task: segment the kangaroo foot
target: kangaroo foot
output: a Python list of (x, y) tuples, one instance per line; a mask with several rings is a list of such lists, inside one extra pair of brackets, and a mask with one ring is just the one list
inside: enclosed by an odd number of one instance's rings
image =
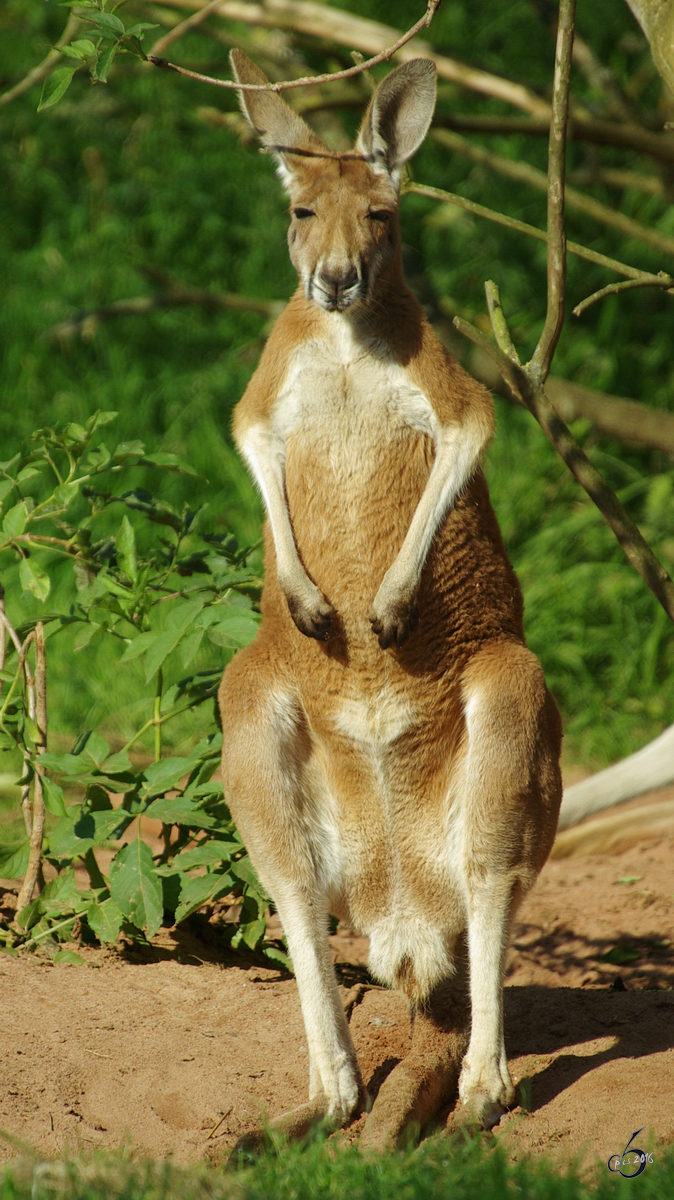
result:
[(281, 1115), (264, 1126), (251, 1131), (243, 1135), (238, 1139), (228, 1157), (235, 1160), (242, 1155), (250, 1156), (259, 1153), (269, 1141), (299, 1140), (324, 1121), (328, 1123), (326, 1097), (320, 1096)]
[(462, 1061), (468, 1041), (468, 1004), (460, 982), (453, 980), (442, 983), (424, 1007), (413, 1013), (412, 1044), (407, 1057), (397, 1065), (382, 1085), (359, 1141), (360, 1147), (380, 1151), (395, 1148), (404, 1138), (418, 1132), (456, 1094)]

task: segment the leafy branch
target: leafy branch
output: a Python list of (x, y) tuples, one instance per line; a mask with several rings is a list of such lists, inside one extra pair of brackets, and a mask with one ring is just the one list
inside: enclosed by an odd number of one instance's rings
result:
[(148, 61), (142, 46), (142, 39), (148, 29), (157, 28), (156, 24), (143, 22), (127, 27), (115, 13), (112, 0), (65, 0), (65, 7), (77, 8), (76, 20), (90, 26), (90, 37), (67, 41), (62, 38), (55, 50), (73, 61), (73, 65), (60, 67), (52, 72), (45, 81), (38, 109), (40, 111), (56, 104), (66, 92), (76, 71), (83, 66), (88, 67), (93, 83), (105, 83), (116, 56), (120, 53), (125, 53), (144, 61)]
[[(267, 897), (259, 883), (227, 809), (221, 784), (211, 778), (219, 761), (222, 737), (215, 728), (185, 757), (162, 757), (162, 732), (167, 723), (215, 698), (224, 655), (250, 642), (258, 629), (261, 580), (249, 562), (250, 548), (240, 549), (232, 535), (199, 532), (200, 510), (177, 511), (140, 485), (115, 494), (111, 480), (139, 467), (195, 473), (173, 454), (147, 452), (141, 442), (121, 442), (113, 449), (97, 442), (100, 431), (114, 419), (114, 413), (95, 413), (86, 424), (38, 430), (11, 461), (0, 464), (0, 564), (17, 563), (20, 585), (44, 604), (52, 590), (49, 563), (57, 555), (73, 561), (76, 591), (67, 608), (15, 626), (0, 607), (0, 714), (0, 749), (19, 753), (24, 763), (20, 783), (25, 832), (18, 843), (0, 846), (0, 875), (22, 880), (14, 925), (0, 924), (0, 946), (33, 948), (46, 940), (67, 941), (78, 927), (82, 936), (113, 942), (121, 930), (131, 937), (153, 937), (168, 912), (170, 922), (183, 920), (203, 905), (225, 897), (241, 911), (221, 928), (221, 934), (232, 947), (262, 948), (275, 961), (288, 966), (283, 949), (265, 942)], [(47, 748), (46, 642), (71, 626), (79, 627), (73, 652), (86, 652), (98, 639), (111, 638), (123, 646), (122, 664), (140, 663), (149, 690), (149, 716), (116, 753), (97, 730), (85, 730), (68, 753), (53, 753)], [(164, 853), (154, 856), (140, 834), (143, 817), (163, 822)], [(135, 766), (128, 754), (148, 734), (152, 734), (154, 761)], [(91, 887), (78, 891), (74, 869), (77, 862), (86, 866)], [(107, 875), (98, 856), (99, 850), (114, 851)], [(193, 668), (167, 687), (168, 675)], [(111, 524), (119, 504), (124, 509), (120, 524)], [(55, 876), (44, 886), (43, 865)]]

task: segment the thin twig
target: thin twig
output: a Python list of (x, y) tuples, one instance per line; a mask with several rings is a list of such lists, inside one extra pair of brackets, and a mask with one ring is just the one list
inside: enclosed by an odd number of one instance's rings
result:
[(209, 15), (221, 6), (222, 0), (211, 0), (205, 6), (177, 25), (154, 44), (148, 56), (158, 56), (170, 45), (199, 24)]
[[(42, 845), (44, 833), (45, 817), (42, 777), (42, 771), (37, 762), (33, 759), (33, 788), (32, 827), (30, 839), (29, 862), (17, 900), (17, 914), (32, 900), (42, 863)], [(35, 651), (35, 678), (36, 710), (33, 718), (37, 728), (36, 758), (45, 753), (47, 748), (46, 658), (43, 622), (38, 621), (34, 630)]]
[[(567, 207), (597, 220), (629, 237), (634, 237), (653, 247), (670, 255), (674, 255), (674, 238), (657, 230), (652, 229), (574, 188), (567, 187), (564, 192)], [(430, 135), (440, 144), (515, 180), (532, 186), (543, 192), (548, 190), (547, 174), (527, 163), (495, 154), (484, 147), (471, 142), (457, 133), (441, 129), (433, 129)]]
[(23, 93), (36, 83), (46, 77), (61, 57), (58, 49), (70, 43), (79, 25), (79, 16), (71, 14), (61, 36), (44, 60), (30, 71), (15, 85), (0, 96), (0, 106), (6, 104)]
[(547, 257), (547, 311), (543, 330), (529, 366), (533, 379), (542, 386), (549, 373), (551, 363), (561, 332), (564, 320), (566, 268), (565, 187), (566, 151), (566, 128), (568, 120), (571, 65), (574, 32), (575, 0), (561, 0), (557, 33), (548, 162)]
[[(265, 0), (264, 4), (251, 3), (246, 0), (223, 0), (217, 15), (222, 18), (268, 28), (280, 28), (326, 39), (375, 56), (400, 37), (399, 30), (344, 10), (302, 0)], [(434, 60), (439, 77), (486, 95), (502, 100), (531, 114), (549, 118), (550, 106), (545, 100), (523, 85), (435, 53), (429, 43), (418, 40), (402, 47), (397, 53), (398, 60), (404, 61), (416, 57), (427, 57)], [(164, 7), (201, 9), (205, 0), (165, 0)], [(370, 66), (367, 62), (360, 67), (364, 70)]]
[(442, 0), (428, 0), (426, 13), (405, 33), (392, 44), (369, 59), (356, 64), (339, 72), (282, 81), (266, 85), (244, 84), (230, 80), (222, 80), (183, 68), (155, 56), (148, 54), (148, 60), (158, 67), (176, 72), (184, 76), (215, 86), (237, 91), (271, 91), (276, 93), (297, 88), (311, 86), (346, 79), (363, 73), (382, 62), (386, 62), (422, 29), (430, 24)]
[[(452, 204), (474, 214), (543, 242), (547, 242), (547, 235), (545, 231), (514, 218), (486, 207), (459, 195), (428, 185), (411, 182), (405, 186), (404, 192), (417, 194)], [(606, 268), (631, 279), (659, 283), (661, 277), (654, 273), (645, 272), (576, 243), (568, 241), (566, 250), (580, 258)]]
[(597, 291), (578, 304), (573, 310), (573, 315), (578, 317), (593, 304), (611, 294), (615, 294), (641, 287), (652, 287), (664, 289), (674, 295), (674, 278), (662, 271), (660, 279), (628, 280), (610, 284)]
[(232, 1113), (233, 1106), (230, 1106), (222, 1115), (210, 1131), (205, 1140), (207, 1141), (211, 1139), (227, 1118)]

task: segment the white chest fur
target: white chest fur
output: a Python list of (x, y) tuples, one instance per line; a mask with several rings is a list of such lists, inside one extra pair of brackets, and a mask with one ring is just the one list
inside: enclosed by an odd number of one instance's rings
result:
[(353, 446), (354, 439), (364, 446), (374, 436), (380, 444), (387, 431), (407, 427), (431, 436), (436, 443), (441, 433), (438, 418), (430, 402), (421, 390), (412, 384), (403, 368), (393, 361), (386, 345), (361, 338), (355, 333), (351, 322), (340, 314), (335, 314), (328, 323), (326, 337), (306, 342), (294, 352), (284, 383), (274, 405), (272, 420), (274, 435), (284, 443), (301, 430), (314, 443), (323, 442), (333, 455), (340, 444)]

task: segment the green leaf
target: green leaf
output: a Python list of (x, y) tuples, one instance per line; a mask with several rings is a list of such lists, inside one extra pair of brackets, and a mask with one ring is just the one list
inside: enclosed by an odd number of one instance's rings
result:
[[(77, 856), (82, 856), (95, 844), (92, 836), (81, 838), (76, 831), (74, 822), (70, 813), (75, 809), (79, 816), (80, 806), (73, 806), (66, 815), (61, 817), (49, 835), (49, 851), (52, 856), (61, 859), (71, 859)], [(95, 828), (92, 820), (91, 825), (93, 832)]]
[(59, 754), (52, 752), (46, 752), (41, 758), (41, 763), (48, 770), (70, 777), (76, 777), (81, 775), (90, 770), (90, 763), (82, 759), (80, 756), (71, 754)]
[(637, 875), (624, 876), (615, 881), (619, 884), (625, 885), (634, 883), (639, 881), (643, 879), (643, 875), (636, 876)]
[(26, 466), (17, 474), (17, 482), (24, 483), (41, 474), (40, 470), (32, 466)]
[(115, 57), (120, 48), (120, 42), (113, 42), (110, 46), (97, 60), (93, 69), (93, 77), (102, 82), (107, 82), (108, 75)]
[(113, 454), (113, 460), (118, 463), (124, 462), (131, 458), (142, 455), (144, 451), (144, 443), (138, 440), (130, 442), (121, 442), (116, 448)]
[(145, 842), (137, 838), (119, 852), (110, 867), (110, 885), (111, 897), (126, 918), (152, 938), (160, 927), (163, 916), (162, 891), (161, 880), (155, 873), (151, 851)]
[(167, 791), (172, 790), (184, 776), (190, 774), (196, 764), (195, 758), (170, 757), (149, 765), (144, 772), (144, 793), (147, 798), (162, 795)]
[(104, 410), (100, 410), (91, 415), (86, 422), (86, 429), (90, 438), (99, 429), (110, 423), (116, 419), (118, 415), (118, 411)]
[(46, 810), (53, 815), (60, 817), (67, 816), (67, 812), (62, 789), (55, 783), (45, 776), (42, 780), (43, 788), (44, 802)]
[(641, 957), (640, 952), (630, 947), (617, 945), (613, 947), (600, 957), (599, 961), (620, 965), (626, 964), (635, 961)]
[(199, 477), (199, 473), (173, 453), (160, 452), (146, 455), (144, 461), (146, 466), (153, 466)]
[(203, 638), (203, 630), (196, 630), (185, 637), (182, 643), (181, 652), (181, 658), (183, 666), (186, 669), (195, 656), (199, 649)]
[(175, 608), (170, 614), (168, 620), (168, 625), (172, 628), (184, 631), (194, 623), (195, 619), (205, 606), (202, 600), (194, 600), (182, 604)]
[(240, 852), (240, 846), (233, 842), (225, 842), (216, 839), (212, 839), (199, 846), (182, 851), (173, 861), (173, 867), (182, 871), (186, 871), (192, 868), (220, 863), (229, 862), (233, 853)]
[(53, 963), (68, 965), (85, 965), (85, 959), (73, 951), (69, 950), (61, 950), (54, 955)]
[(106, 632), (106, 626), (92, 622), (84, 626), (83, 630), (78, 634), (73, 643), (73, 651), (78, 652), (87, 647), (96, 636)]
[(266, 930), (266, 922), (265, 918), (261, 918), (247, 924), (240, 926), (240, 930), (241, 940), (252, 950), (256, 949), (265, 936)]
[(293, 972), (292, 962), (289, 955), (272, 945), (262, 945), (262, 951), (266, 958), (273, 962), (277, 963), (289, 972)]
[(68, 57), (80, 60), (85, 59), (95, 53), (95, 47), (92, 41), (88, 39), (77, 39), (68, 45), (59, 47), (60, 53)]
[(19, 576), (22, 588), (32, 593), (38, 599), (43, 602), (48, 598), (51, 588), (51, 582), (48, 575), (33, 560), (24, 558), (20, 562)]
[(2, 530), (11, 537), (21, 535), (24, 531), (28, 514), (27, 506), (25, 501), (21, 501), (4, 515)]
[(108, 840), (119, 827), (130, 820), (129, 814), (124, 809), (110, 810), (102, 810), (98, 809), (81, 815), (74, 825), (74, 831), (78, 838), (85, 840), (91, 840), (92, 846)]
[(15, 486), (14, 480), (9, 479), (0, 481), (0, 504)]
[(175, 922), (179, 922), (206, 903), (217, 898), (231, 890), (233, 882), (229, 874), (214, 873), (192, 878), (181, 888), (180, 897), (180, 903), (175, 913)]
[[(66, 509), (78, 494), (82, 482), (77, 480), (62, 484), (55, 489), (54, 494), (54, 498), (59, 507)], [(82, 430), (83, 435), (85, 430)]]
[(140, 22), (126, 29), (125, 34), (126, 37), (136, 37), (141, 38), (144, 30), (158, 28), (160, 27), (156, 24), (144, 22)]
[(78, 66), (57, 68), (44, 82), (40, 101), (37, 111), (41, 111), (56, 104), (66, 92)]
[(169, 655), (174, 651), (184, 635), (184, 629), (169, 629), (159, 635), (153, 644), (148, 650), (145, 661), (145, 680), (148, 684)]
[(232, 610), (216, 624), (210, 626), (207, 632), (209, 639), (217, 645), (238, 648), (248, 645), (253, 639), (257, 633), (260, 620), (260, 616), (251, 610), (243, 609)]
[(86, 916), (88, 924), (99, 941), (111, 943), (116, 941), (124, 918), (123, 914), (115, 902), (110, 898), (99, 903), (94, 903), (87, 909)]
[(0, 845), (0, 877), (8, 879), (22, 879), (28, 867), (30, 848), (29, 838), (25, 838), (21, 843), (10, 845)]
[(79, 736), (73, 748), (72, 754), (79, 757), (100, 768), (110, 754), (110, 746), (106, 739), (95, 730), (89, 730)]
[(127, 516), (124, 515), (115, 543), (119, 567), (135, 586), (137, 582), (138, 568), (135, 532)]
[(105, 570), (101, 570), (97, 577), (97, 582), (101, 585), (104, 590), (113, 595), (129, 600), (133, 597), (129, 589), (116, 582), (112, 576)]
[(122, 751), (105, 760), (104, 767), (106, 775), (113, 775), (117, 773), (126, 773), (132, 771), (132, 765), (127, 753)]
[(151, 804), (144, 815), (154, 819), (158, 819), (167, 824), (180, 824), (192, 829), (202, 829), (209, 830), (221, 827), (221, 822), (214, 816), (201, 809), (194, 806), (182, 797), (172, 798), (162, 797)]
[(125, 32), (125, 28), (123, 22), (111, 13), (97, 12), (95, 15), (83, 17), (83, 19), (98, 26), (100, 32), (104, 37), (116, 36)]
[(232, 863), (230, 869), (237, 877), (250, 886), (258, 890), (261, 890), (260, 882), (256, 872), (249, 858), (246, 856), (236, 862)]
[(147, 632), (139, 635), (128, 645), (122, 657), (122, 661), (130, 661), (142, 655), (157, 639), (160, 635), (156, 632)]

